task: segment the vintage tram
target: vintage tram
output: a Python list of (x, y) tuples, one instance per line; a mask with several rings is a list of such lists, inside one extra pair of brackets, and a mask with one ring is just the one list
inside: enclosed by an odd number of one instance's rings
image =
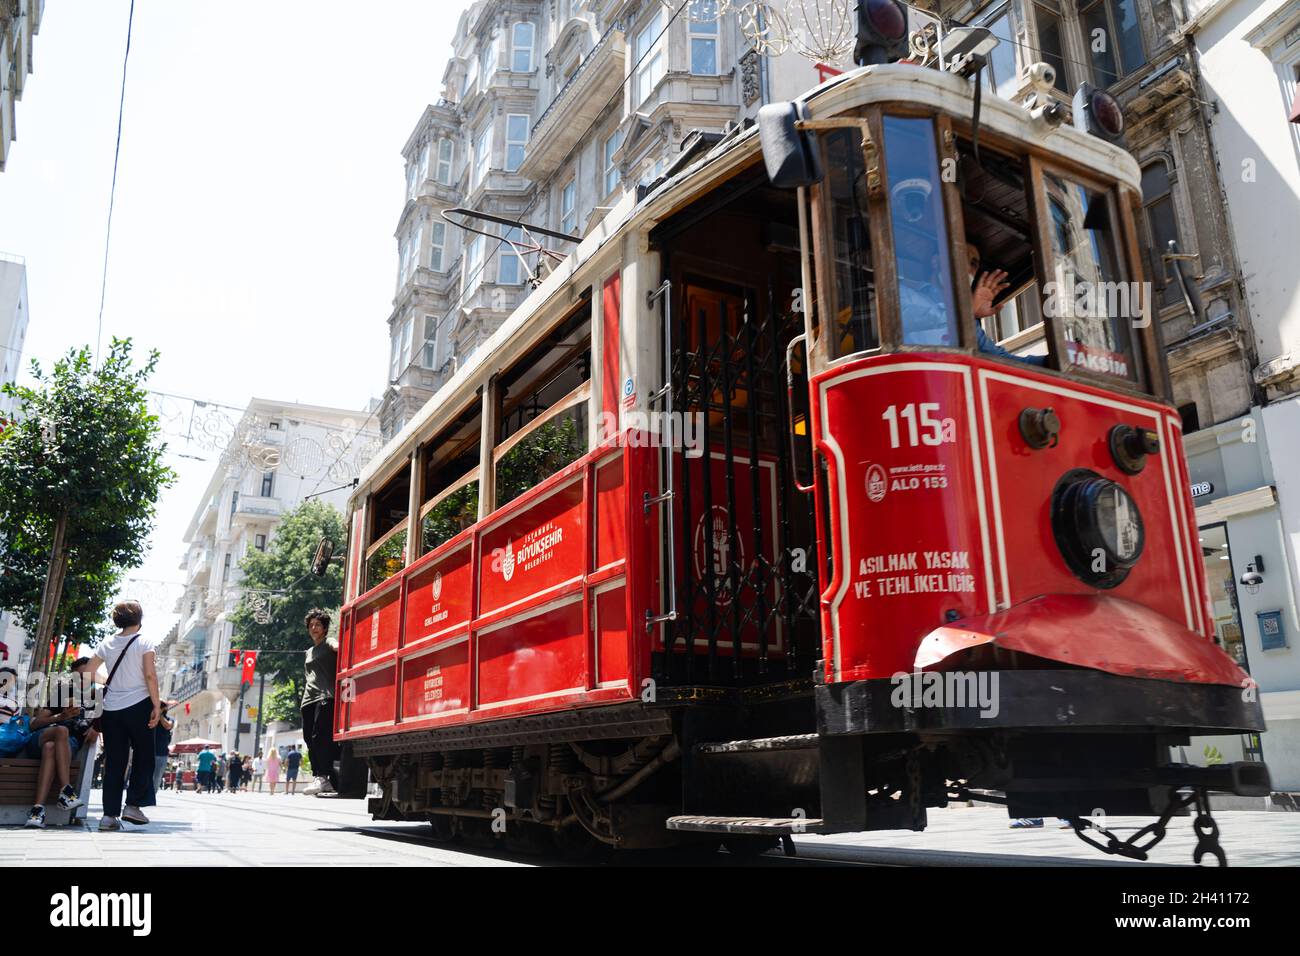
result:
[[(1144, 276), (1133, 221), (1140, 204), (1138, 166), (1121, 147), (1024, 106), (989, 97), (975, 119), (969, 79), (898, 62), (861, 68), (765, 112), (759, 125), (691, 138), (666, 176), (610, 210), (365, 470), (351, 504), (335, 734), (350, 758), (369, 764), (376, 818), (429, 820), (443, 838), (472, 833), (637, 848), (692, 841), (761, 850), (788, 833), (925, 827), (927, 809), (977, 792), (1019, 816), (1059, 815), (1104, 849), (1140, 858), (1172, 815), (1196, 803), (1204, 850), (1215, 851), (1205, 792), (1268, 793), (1263, 764), (1193, 767), (1171, 763), (1170, 747), (1195, 735), (1259, 732), (1263, 720), (1248, 677), (1214, 644), (1177, 414), (1150, 309), (1074, 294), (1080, 286), (1127, 288)], [(1121, 841), (1086, 819), (1097, 811), (1158, 817), (1138, 840)], [(995, 320), (976, 324), (972, 275), (1003, 270)]]

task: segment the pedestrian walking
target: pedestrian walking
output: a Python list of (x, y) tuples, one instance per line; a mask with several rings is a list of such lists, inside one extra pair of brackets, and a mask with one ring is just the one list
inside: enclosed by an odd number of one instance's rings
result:
[(153, 792), (155, 796), (162, 787), (162, 778), (167, 766), (173, 729), (176, 723), (168, 717), (168, 708), (175, 705), (176, 701), (168, 701), (161, 704), (159, 721), (153, 730), (154, 751), (155, 761), (153, 781)]
[(313, 796), (336, 793), (338, 782), (335, 766), (337, 748), (333, 738), (334, 710), (334, 692), (337, 662), (337, 642), (327, 636), (330, 624), (330, 615), (322, 609), (312, 609), (304, 619), (313, 644), (306, 652), (304, 693), (301, 708), (304, 740), (307, 746), (314, 780), (304, 791), (304, 795)]
[(269, 751), (266, 761), (266, 779), (269, 789), (271, 795), (275, 795), (277, 785), (279, 781), (281, 764), (278, 748), (272, 747)]
[(252, 768), (254, 788), (257, 792), (261, 792), (264, 777), (266, 769), (266, 761), (263, 756), (263, 752), (259, 749), (252, 761)]
[(231, 793), (238, 793), (240, 786), (240, 781), (242, 770), (242, 759), (237, 752), (231, 752), (227, 762), (227, 772), (229, 789)]
[(196, 792), (212, 792), (212, 784), (211, 775), (217, 759), (215, 754), (210, 747), (205, 747), (198, 757), (196, 780)]
[(286, 771), (285, 777), (286, 794), (292, 796), (295, 792), (297, 779), (302, 758), (302, 754), (298, 748), (298, 744), (290, 745), (290, 749), (285, 759)]
[(241, 770), (241, 787), (244, 792), (248, 791), (253, 778), (254, 770), (253, 756), (244, 754)]
[[(96, 670), (102, 665), (108, 668), (100, 720), (106, 755), (103, 788), (103, 813), (99, 825), (99, 830), (121, 830), (121, 819), (140, 826), (149, 822), (139, 807), (151, 800), (155, 744), (153, 731), (160, 721), (161, 705), (155, 662), (155, 640), (141, 634), (143, 611), (138, 601), (124, 601), (113, 607), (112, 618), (120, 632), (99, 642), (91, 661)], [(132, 764), (129, 782), (126, 775), (128, 759)]]

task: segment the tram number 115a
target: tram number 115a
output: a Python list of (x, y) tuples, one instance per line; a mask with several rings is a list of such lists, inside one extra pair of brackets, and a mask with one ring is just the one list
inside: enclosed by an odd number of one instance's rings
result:
[(881, 417), (889, 424), (891, 449), (901, 447), (899, 420), (906, 422), (908, 445), (914, 447), (919, 445), (934, 446), (956, 442), (956, 428), (954, 419), (941, 417), (941, 407), (939, 403), (910, 403), (903, 406), (890, 405)]

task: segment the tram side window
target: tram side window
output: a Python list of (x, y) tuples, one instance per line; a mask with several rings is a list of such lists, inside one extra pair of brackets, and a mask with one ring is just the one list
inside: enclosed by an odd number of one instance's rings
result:
[(410, 472), (408, 468), (403, 468), (371, 496), (370, 505), (370, 532), (367, 538), (370, 543), (366, 553), (366, 589), (372, 588), (398, 573), (407, 564), (407, 518), (409, 503)]
[(476, 402), (437, 434), (427, 445), (423, 454), (422, 500), (419, 524), (420, 533), (419, 554), (432, 551), (476, 522), (479, 508), (479, 477), (481, 418), (481, 405)]
[(1030, 212), (1026, 171), (1021, 161), (985, 147), (977, 163), (968, 140), (959, 139), (957, 146), (959, 160), (957, 186), (962, 199), (962, 210), (966, 233), (966, 271), (973, 292), (981, 278), (995, 279), (1001, 272), (1003, 287), (990, 304), (971, 300), (984, 334), (979, 340), (980, 352), (1025, 360), (1031, 364), (1044, 365), (1048, 351), (1034, 261), (1034, 225)]
[(902, 344), (956, 347), (960, 345), (946, 223), (939, 175), (934, 124), (931, 120), (885, 116), (884, 123), (887, 181), (897, 275)]
[(833, 271), (826, 289), (824, 314), (830, 317), (830, 351), (836, 357), (879, 348), (880, 343), (875, 298), (875, 283), (868, 217), (868, 196), (860, 130), (854, 128), (833, 129), (821, 136), (826, 176), (819, 190), (826, 225), (824, 234), (830, 253), (830, 266)]
[(1110, 197), (1106, 194), (1048, 171), (1044, 176), (1051, 246), (1050, 285), (1045, 291), (1044, 308), (1048, 315), (1062, 324), (1066, 354), (1061, 361), (1069, 367), (1132, 381), (1138, 377), (1131, 326), (1142, 314), (1142, 304), (1130, 283), (1123, 281)]
[(588, 402), (590, 395), (591, 351), (591, 309), (589, 301), (499, 378), (497, 391), (501, 409), (494, 460), (497, 507), (501, 507), (585, 454), (588, 450)]

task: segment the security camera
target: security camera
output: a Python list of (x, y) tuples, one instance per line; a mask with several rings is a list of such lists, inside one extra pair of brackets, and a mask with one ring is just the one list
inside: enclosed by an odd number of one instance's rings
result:
[(1056, 84), (1056, 69), (1051, 65), (1042, 61), (1032, 64), (1029, 68), (1028, 73), (1030, 85), (1035, 93), (1040, 95), (1048, 93)]
[(891, 191), (895, 209), (901, 214), (904, 220), (910, 223), (919, 222), (924, 216), (929, 205), (931, 193), (933, 188), (926, 178), (917, 177), (903, 180), (893, 187)]

